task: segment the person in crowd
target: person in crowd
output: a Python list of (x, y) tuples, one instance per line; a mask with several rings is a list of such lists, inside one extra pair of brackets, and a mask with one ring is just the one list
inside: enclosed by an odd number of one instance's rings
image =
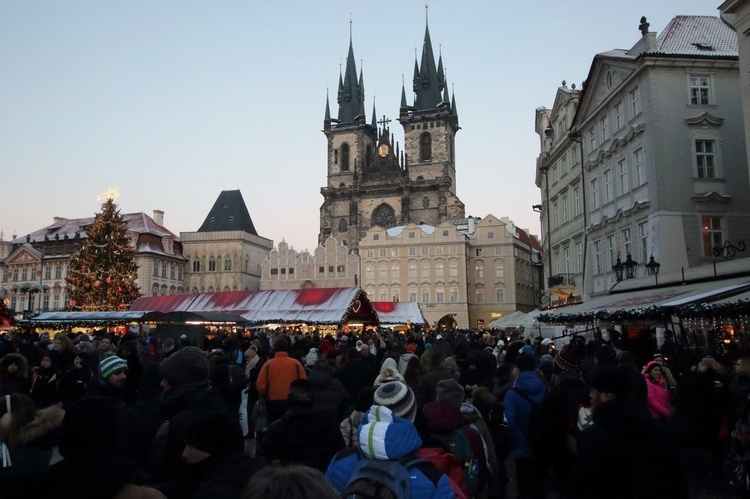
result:
[(180, 350), (161, 363), (159, 369), (162, 379), (160, 384), (163, 390), (161, 398), (160, 415), (163, 421), (154, 440), (154, 457), (150, 466), (153, 483), (157, 483), (170, 481), (184, 471), (184, 462), (181, 456), (184, 445), (187, 429), (191, 422), (205, 413), (221, 411), (226, 411), (218, 391), (212, 388), (208, 380), (209, 364), (203, 352), (196, 347), (187, 347)]
[(312, 365), (312, 371), (309, 373), (308, 378), (314, 394), (313, 399), (313, 408), (333, 415), (336, 422), (340, 422), (348, 413), (350, 404), (348, 393), (342, 384), (334, 378), (332, 369), (325, 359), (320, 359)]
[(493, 474), (490, 478), (488, 490), (488, 498), (506, 499), (507, 491), (508, 476), (505, 462), (510, 452), (510, 440), (504, 415), (504, 405), (491, 392), (488, 388), (480, 387), (473, 391), (471, 395), (471, 403), (486, 425), (497, 460), (497, 475)]
[(43, 331), (40, 335), (38, 340), (33, 344), (34, 348), (31, 356), (27, 359), (32, 366), (37, 366), (41, 363), (42, 356), (50, 354), (53, 346), (49, 332)]
[[(339, 493), (343, 493), (351, 478), (359, 461), (365, 457), (379, 461), (398, 460), (417, 453), (422, 444), (420, 437), (412, 421), (416, 413), (416, 406), (414, 396), (410, 389), (400, 382), (390, 382), (380, 386), (376, 392), (375, 400), (389, 401), (391, 407), (376, 404), (370, 408), (359, 426), (358, 448), (346, 449), (338, 453), (330, 463), (325, 475), (327, 479)], [(409, 499), (425, 498), (442, 499), (451, 499), (455, 497), (447, 475), (439, 471), (430, 463), (419, 463), (408, 468), (410, 479), (410, 488)], [(401, 413), (404, 417), (396, 415)]]
[(118, 445), (119, 421), (119, 410), (117, 404), (110, 399), (101, 397), (91, 397), (79, 401), (71, 405), (64, 415), (60, 430), (58, 450), (64, 459), (51, 466), (35, 483), (27, 496), (42, 499), (63, 499), (71, 497), (91, 499), (132, 497), (147, 498), (164, 498), (164, 495), (153, 489), (144, 487), (147, 477), (133, 461), (124, 456)]
[(54, 336), (53, 347), (54, 363), (60, 372), (67, 372), (72, 367), (74, 359), (76, 355), (73, 351), (73, 343), (65, 333), (59, 333)]
[(569, 495), (575, 498), (687, 498), (687, 493), (674, 447), (658, 424), (651, 418), (646, 408), (630, 394), (631, 385), (627, 373), (622, 369), (608, 367), (596, 370), (591, 379), (591, 405), (594, 423), (580, 434), (577, 447), (578, 453), (570, 482)]
[(288, 397), (289, 411), (269, 426), (262, 443), (262, 454), (269, 461), (277, 460), (284, 464), (302, 464), (324, 471), (334, 454), (344, 448), (345, 444), (339, 429), (339, 422), (335, 420), (330, 412), (318, 410), (313, 407), (314, 395), (310, 381), (306, 379), (298, 379), (291, 383)]
[(162, 344), (161, 349), (161, 356), (162, 360), (168, 358), (177, 351), (174, 338), (166, 338)]
[(273, 346), (274, 350), (274, 357), (266, 361), (259, 373), (256, 386), (259, 395), (267, 398), (268, 425), (281, 418), (288, 408), (288, 401), (289, 387), (294, 379), (307, 379), (307, 373), (300, 362), (288, 355), (289, 341), (283, 336), (276, 339)]
[(648, 397), (648, 388), (646, 380), (641, 372), (635, 364), (635, 356), (629, 351), (623, 350), (617, 353), (617, 367), (626, 371), (631, 381), (631, 392), (636, 399), (646, 406)]
[(76, 354), (72, 365), (70, 369), (66, 371), (57, 370), (60, 376), (59, 392), (61, 401), (66, 408), (73, 403), (80, 399), (85, 395), (87, 388), (93, 377), (93, 372), (88, 366), (84, 358), (80, 355)]
[(355, 398), (360, 389), (373, 384), (376, 374), (369, 365), (363, 361), (361, 356), (354, 346), (346, 350), (347, 362), (340, 367), (334, 376), (345, 386), (351, 400)]
[(419, 389), (417, 393), (418, 398), (417, 403), (419, 407), (424, 407), (425, 404), (436, 400), (436, 392), (438, 383), (443, 380), (452, 379), (459, 381), (459, 376), (453, 373), (447, 368), (443, 364), (445, 357), (438, 351), (433, 348), (432, 352), (426, 353), (422, 356), (423, 365), (426, 365), (426, 371), (419, 381)]
[(435, 342), (433, 343), (432, 350), (441, 354), (442, 358), (446, 358), (454, 356), (454, 351), (451, 345), (446, 339), (443, 334), (437, 334), (435, 338)]
[(676, 390), (677, 386), (677, 381), (671, 370), (668, 366), (667, 360), (663, 354), (656, 352), (653, 357), (653, 360), (658, 363), (662, 366), (662, 375), (665, 381), (667, 389), (672, 393)]
[(652, 361), (646, 365), (644, 376), (647, 382), (647, 407), (652, 417), (666, 427), (666, 422), (670, 414), (670, 409), (669, 394), (663, 374), (662, 370), (662, 366), (659, 362)]
[(242, 491), (254, 473), (264, 466), (263, 460), (259, 458), (252, 458), (244, 452), (244, 441), (241, 427), (236, 418), (224, 411), (205, 413), (192, 421), (187, 428), (185, 436), (185, 444), (181, 454), (186, 464), (185, 473), (176, 480), (157, 487), (169, 497), (189, 497), (195, 499), (233, 499), (241, 497)]
[(532, 404), (541, 404), (546, 396), (546, 387), (535, 371), (536, 363), (534, 357), (521, 353), (516, 360), (516, 368), (518, 372), (513, 388), (506, 393), (504, 401), (505, 407), (505, 412), (511, 437), (511, 454), (515, 458), (516, 472), (520, 499), (535, 499), (544, 497), (545, 479), (547, 467), (544, 456), (536, 455), (531, 446), (530, 421)]
[[(413, 348), (413, 352), (408, 350), (408, 344), (406, 353), (401, 354), (398, 358), (398, 369), (401, 374), (405, 377), (406, 370), (409, 363), (412, 358), (416, 358), (419, 363), (419, 357), (415, 354), (416, 350), (416, 347)], [(410, 345), (414, 345), (413, 343)]]
[(399, 381), (404, 382), (404, 378), (399, 371), (396, 362), (393, 358), (386, 358), (382, 365), (379, 373), (374, 382), (375, 387), (389, 381)]
[(369, 366), (373, 373), (378, 373), (378, 361), (375, 355), (371, 351), (371, 345), (367, 342), (363, 342), (359, 349), (360, 356), (363, 362)]
[(348, 448), (356, 448), (358, 444), (358, 427), (366, 413), (373, 404), (374, 393), (376, 388), (371, 386), (361, 389), (357, 397), (354, 402), (353, 411), (344, 419), (340, 422), (340, 431), (344, 439), (345, 446)]
[(0, 359), (0, 396), (9, 395), (17, 393), (28, 395), (30, 390), (29, 371), (28, 361), (24, 355), (17, 353), (8, 353)]
[(250, 423), (253, 410), (257, 402), (260, 397), (257, 390), (256, 385), (257, 379), (261, 368), (263, 364), (262, 360), (258, 352), (256, 345), (251, 344), (244, 353), (246, 362), (245, 365), (245, 372), (248, 382), (246, 391), (247, 395), (246, 400), (246, 422), (248, 422), (248, 432), (245, 436), (246, 439), (255, 439), (255, 433)]
[(39, 366), (33, 369), (31, 378), (30, 395), (36, 407), (40, 409), (50, 406), (59, 402), (60, 398), (58, 392), (58, 380), (57, 370), (54, 365), (51, 353), (48, 351), (46, 354), (42, 355)]
[(112, 355), (103, 359), (99, 365), (99, 373), (92, 379), (87, 388), (86, 397), (107, 397), (118, 403), (122, 407), (124, 407), (124, 390), (128, 374), (128, 368), (125, 360), (115, 355)]
[(247, 385), (248, 380), (243, 370), (233, 362), (228, 353), (223, 350), (216, 350), (206, 355), (209, 362), (209, 381), (213, 387), (219, 391), (227, 411), (231, 414), (236, 415), (239, 419), (239, 410), (242, 403), (243, 393)]
[(145, 369), (138, 388), (138, 400), (126, 407), (122, 415), (120, 430), (120, 446), (124, 454), (136, 462), (143, 471), (148, 469), (153, 439), (162, 421), (159, 415), (159, 407), (161, 395), (159, 365), (151, 364)]
[(741, 418), (742, 409), (750, 393), (750, 357), (744, 356), (737, 359), (734, 364), (734, 374), (728, 388), (727, 416), (728, 424), (732, 425)]
[(115, 350), (112, 337), (108, 335), (103, 335), (99, 340), (97, 351), (96, 361), (101, 362), (105, 358), (115, 354)]
[(24, 497), (35, 479), (46, 471), (53, 455), (53, 448), (56, 444), (56, 434), (62, 423), (64, 412), (60, 405), (53, 405), (37, 410), (30, 397), (20, 394), (6, 396), (0, 403), (5, 412), (0, 420), (0, 439), (7, 445), (12, 466), (0, 469), (0, 480), (3, 497), (8, 499)]
[(249, 481), (242, 495), (242, 499), (269, 498), (302, 499), (340, 499), (340, 494), (326, 479), (324, 475), (316, 469), (300, 465), (291, 465), (287, 466), (268, 466), (256, 473)]

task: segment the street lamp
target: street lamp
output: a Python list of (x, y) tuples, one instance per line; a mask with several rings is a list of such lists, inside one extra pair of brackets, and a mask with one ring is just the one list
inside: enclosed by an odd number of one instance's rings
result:
[(631, 254), (627, 253), (626, 260), (624, 264), (625, 270), (625, 277), (628, 279), (636, 277), (636, 270), (639, 264), (631, 258)]
[(654, 276), (658, 275), (660, 267), (661, 264), (655, 261), (653, 254), (652, 254), (649, 259), (648, 263), (645, 266), (649, 275), (654, 275)]
[(616, 281), (619, 282), (623, 280), (624, 276), (624, 266), (621, 260), (621, 256), (618, 250), (616, 261), (616, 263), (612, 266), (612, 270), (615, 276)]

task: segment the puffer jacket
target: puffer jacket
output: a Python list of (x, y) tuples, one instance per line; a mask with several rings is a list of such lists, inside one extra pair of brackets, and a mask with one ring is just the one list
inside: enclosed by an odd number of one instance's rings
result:
[[(422, 443), (414, 424), (409, 421), (395, 416), (387, 407), (375, 405), (368, 411), (359, 427), (359, 448), (342, 450), (332, 460), (326, 472), (326, 478), (339, 492), (343, 492), (352, 476), (355, 467), (363, 455), (380, 460), (398, 460), (406, 456), (416, 454)], [(418, 467), (413, 467), (409, 469), (411, 481), (409, 498), (418, 498), (451, 499), (455, 498), (448, 478), (444, 473), (435, 484)]]
[[(513, 457), (518, 458), (535, 457), (529, 442), (529, 432), (531, 405), (513, 390), (508, 390), (504, 400), (506, 417), (511, 436), (511, 453)], [(526, 394), (536, 404), (541, 403), (544, 399), (546, 392), (546, 387), (535, 371), (524, 371), (519, 374), (514, 386)]]

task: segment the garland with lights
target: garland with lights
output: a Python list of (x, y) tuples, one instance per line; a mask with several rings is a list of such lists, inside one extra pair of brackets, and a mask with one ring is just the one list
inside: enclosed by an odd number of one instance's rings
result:
[(79, 251), (71, 258), (70, 273), (66, 280), (71, 290), (70, 310), (97, 311), (124, 310), (141, 296), (136, 282), (138, 267), (135, 261), (135, 248), (130, 246), (127, 235), (127, 225), (114, 202), (113, 196), (109, 196), (102, 205), (101, 212), (96, 215), (93, 223), (85, 229), (88, 237)]
[(735, 302), (713, 303), (697, 303), (683, 306), (677, 309), (676, 314), (683, 318), (722, 318), (731, 316), (744, 315), (750, 313), (750, 299), (741, 299)]

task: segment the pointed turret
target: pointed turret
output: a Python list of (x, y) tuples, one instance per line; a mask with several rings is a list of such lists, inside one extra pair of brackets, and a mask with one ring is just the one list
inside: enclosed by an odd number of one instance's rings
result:
[(375, 99), (373, 99), (373, 106), (371, 122), (371, 126), (377, 129), (377, 123), (376, 112)]
[(442, 90), (446, 87), (446, 82), (445, 73), (443, 67), (442, 56), (440, 53), (437, 72), (437, 76), (439, 88)]
[(403, 81), (402, 82), (402, 86), (401, 101), (400, 108), (403, 109), (408, 108), (408, 106), (406, 98), (405, 87)]
[(455, 92), (454, 92), (452, 97), (451, 106), (451, 114), (455, 117), (457, 118), (458, 117), (456, 104)]
[[(429, 26), (426, 24), (421, 61), (419, 65), (418, 75), (415, 79), (415, 90), (416, 96), (415, 103), (415, 107), (420, 110), (431, 109), (438, 107), (442, 99), (441, 91), (444, 84), (439, 81), (429, 30)], [(442, 64), (441, 66), (441, 75), (442, 73)]]
[(326, 122), (330, 122), (331, 120), (330, 112), (329, 97), (327, 93), (326, 98), (325, 114), (324, 121)]
[(343, 79), (340, 77), (338, 100), (339, 108), (338, 119), (340, 123), (354, 122), (357, 116), (364, 115), (364, 92), (362, 74), (358, 78), (354, 56), (353, 43), (350, 34), (350, 42)]

